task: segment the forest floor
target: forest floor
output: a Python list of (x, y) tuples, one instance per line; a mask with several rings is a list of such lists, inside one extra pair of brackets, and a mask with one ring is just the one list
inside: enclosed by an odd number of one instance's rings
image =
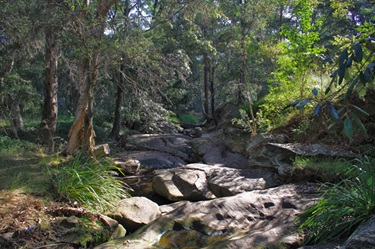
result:
[[(98, 221), (92, 218), (78, 221), (81, 225), (68, 226), (62, 221), (70, 216), (60, 212), (60, 210), (70, 208), (76, 210), (82, 210), (71, 204), (61, 201), (53, 195), (51, 177), (44, 164), (42, 156), (30, 153), (24, 156), (8, 156), (0, 155), (0, 248), (18, 249), (21, 248), (63, 248), (67, 249), (80, 248), (91, 248), (95, 244), (103, 242), (101, 238), (102, 234), (101, 227), (95, 226)], [(71, 238), (72, 233), (76, 233), (85, 234), (85, 238)]]

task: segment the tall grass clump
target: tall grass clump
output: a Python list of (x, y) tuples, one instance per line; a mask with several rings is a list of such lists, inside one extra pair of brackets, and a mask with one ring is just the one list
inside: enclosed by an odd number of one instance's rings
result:
[(356, 164), (352, 168), (351, 176), (328, 188), (324, 193), (319, 203), (305, 211), (305, 213), (298, 219), (306, 219), (300, 227), (308, 233), (306, 243), (317, 243), (331, 239), (338, 238), (343, 235), (348, 235), (354, 231), (360, 224), (370, 218), (375, 212), (375, 160), (365, 157), (361, 159), (358, 159)]
[(59, 165), (54, 176), (54, 180), (58, 193), (62, 199), (66, 199), (71, 202), (77, 202), (83, 206), (93, 211), (103, 212), (113, 207), (116, 203), (122, 199), (130, 196), (128, 191), (131, 189), (122, 182), (111, 174), (111, 171), (118, 170), (108, 159), (96, 159), (79, 155), (75, 159)]

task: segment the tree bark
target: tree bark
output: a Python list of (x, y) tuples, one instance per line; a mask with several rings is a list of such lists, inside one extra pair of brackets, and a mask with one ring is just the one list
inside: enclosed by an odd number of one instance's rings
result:
[(19, 101), (12, 97), (10, 101), (11, 101), (11, 112), (12, 122), (16, 130), (16, 135), (15, 133), (16, 137), (18, 133), (17, 132), (19, 131), (23, 131), (24, 129), (24, 125), (19, 104)]
[(121, 74), (120, 77), (117, 88), (116, 99), (115, 112), (113, 126), (112, 130), (109, 136), (109, 137), (113, 138), (117, 138), (119, 136), (121, 129), (121, 121), (122, 123), (121, 116), (121, 109), (123, 101), (123, 78)]
[(204, 55), (204, 111), (203, 109), (205, 118), (208, 119), (209, 117), (209, 63), (208, 59), (206, 55)]
[(42, 115), (42, 119), (40, 133), (40, 137), (43, 143), (49, 146), (52, 153), (54, 150), (54, 143), (53, 138), (55, 135), (56, 131), (57, 115), (58, 111), (57, 96), (58, 87), (57, 74), (57, 67), (58, 49), (56, 39), (56, 34), (52, 28), (47, 28), (45, 32), (46, 42), (46, 51), (45, 82), (44, 101)]
[(215, 66), (211, 66), (210, 69), (210, 86), (211, 104), (211, 108), (212, 118), (217, 126), (217, 122), (215, 110)]

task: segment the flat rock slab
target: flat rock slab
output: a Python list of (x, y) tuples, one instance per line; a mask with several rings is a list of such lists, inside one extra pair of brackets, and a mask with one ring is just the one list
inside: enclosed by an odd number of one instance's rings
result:
[(128, 136), (128, 147), (133, 148), (137, 150), (149, 150), (154, 151), (165, 152), (175, 156), (179, 157), (184, 160), (189, 160), (191, 151), (191, 146), (187, 144), (193, 139), (191, 137), (179, 134), (137, 134)]
[(156, 151), (126, 151), (115, 155), (115, 159), (116, 158), (122, 161), (133, 160), (139, 161), (141, 170), (147, 170), (167, 168), (171, 168), (180, 167), (186, 165), (186, 162), (180, 158), (172, 155), (168, 153)]
[(280, 245), (279, 242), (291, 243), (295, 246), (302, 242), (296, 234), (297, 228), (295, 218), (314, 203), (320, 195), (318, 191), (319, 185), (315, 184), (291, 184), (269, 189), (242, 193), (234, 196), (199, 202), (188, 202), (184, 205), (179, 206), (174, 210), (138, 230), (134, 233), (122, 239), (111, 241), (97, 247), (97, 249), (112, 248), (128, 249), (133, 248), (185, 248), (188, 244), (192, 248), (242, 248), (269, 247)]
[(292, 171), (292, 165), (293, 159), (297, 156), (322, 156), (341, 157), (352, 158), (357, 156), (356, 154), (343, 148), (332, 146), (320, 144), (312, 144), (290, 143), (281, 144), (279, 143), (258, 143), (251, 147), (248, 147), (247, 151), (248, 157), (248, 161), (250, 166), (258, 166), (272, 168), (277, 171), (280, 175), (285, 176), (291, 175)]
[(276, 173), (266, 170), (246, 168), (242, 169), (231, 168), (220, 165), (209, 165), (197, 163), (195, 164), (188, 164), (183, 168), (205, 171), (207, 179), (207, 184), (210, 191), (217, 197), (221, 197), (230, 196), (241, 193), (256, 190), (260, 190), (264, 189), (278, 186), (282, 184), (278, 177)]

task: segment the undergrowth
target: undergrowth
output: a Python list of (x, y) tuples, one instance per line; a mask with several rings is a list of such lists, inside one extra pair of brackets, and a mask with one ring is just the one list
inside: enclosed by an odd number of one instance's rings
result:
[(354, 231), (360, 224), (374, 215), (375, 211), (375, 163), (374, 159), (366, 157), (357, 160), (353, 166), (349, 169), (352, 176), (345, 179), (334, 185), (325, 185), (327, 189), (318, 204), (306, 210), (299, 220), (304, 220), (300, 228), (304, 230), (308, 233), (306, 243), (311, 243), (316, 244), (330, 239), (334, 239), (344, 235), (348, 235)]

